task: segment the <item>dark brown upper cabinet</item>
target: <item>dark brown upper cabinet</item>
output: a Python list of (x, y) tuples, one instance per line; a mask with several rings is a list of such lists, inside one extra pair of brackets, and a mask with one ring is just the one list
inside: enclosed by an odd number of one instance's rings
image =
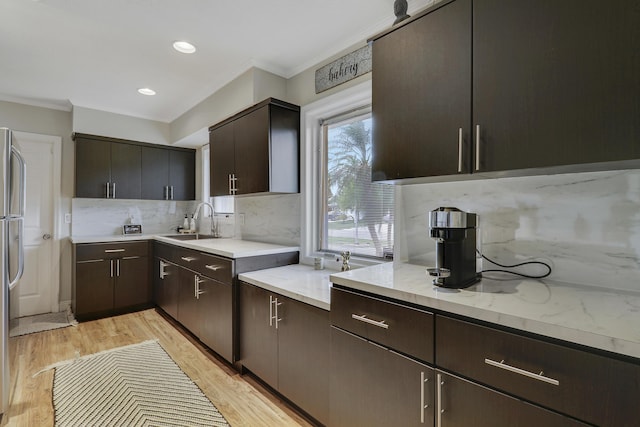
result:
[(191, 150), (171, 150), (159, 147), (146, 146), (142, 148), (142, 185), (141, 198), (156, 200), (195, 200), (195, 152)]
[(376, 40), (373, 45), (372, 115), (373, 119), (373, 146), (372, 179), (378, 181), (469, 173), (471, 164), (470, 137), (469, 133), (471, 112), (471, 0), (459, 0), (434, 11)]
[(269, 98), (209, 128), (210, 140), (210, 187), (212, 196), (253, 194), (260, 193), (297, 193), (299, 189), (299, 155), (300, 111), (299, 107), (273, 98)]
[(640, 9), (632, 2), (617, 0), (611, 2), (570, 0), (561, 2), (550, 0), (454, 0), (441, 2), (373, 39), (373, 180), (384, 181), (487, 173), (489, 177), (511, 171), (519, 174), (606, 169), (636, 165), (640, 155), (640, 65)]
[(80, 134), (74, 134), (76, 153), (76, 197), (85, 198), (134, 199), (169, 200), (195, 200), (195, 150), (163, 146), (99, 136)]
[(139, 198), (141, 187), (141, 173), (140, 168), (141, 152), (138, 146), (127, 144), (115, 144), (109, 141), (76, 136), (76, 197), (124, 199)]

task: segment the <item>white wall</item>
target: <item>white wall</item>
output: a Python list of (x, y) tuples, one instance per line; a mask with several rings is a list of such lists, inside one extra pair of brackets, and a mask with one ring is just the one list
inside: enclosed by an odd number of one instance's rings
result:
[(145, 142), (166, 145), (171, 144), (169, 124), (157, 121), (150, 120), (76, 106), (73, 109), (73, 120), (72, 124), (74, 132)]

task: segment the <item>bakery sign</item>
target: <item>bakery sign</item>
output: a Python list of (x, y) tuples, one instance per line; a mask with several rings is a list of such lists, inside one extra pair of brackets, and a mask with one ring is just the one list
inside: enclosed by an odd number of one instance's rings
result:
[(371, 71), (372, 65), (371, 45), (368, 44), (316, 70), (315, 75), (315, 83), (316, 93), (320, 93), (336, 86), (344, 83)]

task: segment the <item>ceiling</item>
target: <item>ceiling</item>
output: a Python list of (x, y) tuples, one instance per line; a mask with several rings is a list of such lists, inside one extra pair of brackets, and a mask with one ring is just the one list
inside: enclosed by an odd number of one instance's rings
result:
[[(288, 78), (390, 26), (394, 20), (392, 0), (65, 0), (0, 0), (0, 99), (67, 110), (73, 105), (165, 122), (171, 122), (249, 68), (255, 66)], [(189, 55), (176, 52), (171, 45), (175, 40), (187, 40), (197, 47), (196, 53)], [(409, 0), (409, 13), (429, 3), (424, 0)], [(137, 89), (148, 86), (158, 93), (154, 96), (139, 95)]]

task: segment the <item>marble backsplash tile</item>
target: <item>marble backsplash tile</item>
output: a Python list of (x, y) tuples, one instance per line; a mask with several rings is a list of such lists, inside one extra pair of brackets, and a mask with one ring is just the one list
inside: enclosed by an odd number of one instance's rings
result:
[[(236, 197), (235, 201), (236, 223), (236, 238), (267, 243), (286, 245), (300, 245), (301, 216), (301, 194), (278, 194), (276, 195), (265, 195)], [(245, 220), (239, 220), (242, 216)]]
[[(483, 253), (503, 263), (519, 262), (530, 258), (545, 259), (553, 265), (552, 280), (625, 290), (640, 291), (640, 170), (630, 170), (497, 179), (400, 186), (396, 209), (396, 259), (429, 266), (435, 262), (435, 243), (428, 235), (428, 212), (441, 206), (454, 206), (462, 210), (477, 213), (480, 218), (480, 231)], [(485, 269), (490, 265), (484, 260)]]
[(72, 203), (72, 236), (116, 235), (122, 234), (122, 225), (130, 223), (142, 224), (143, 234), (162, 234), (175, 232), (177, 226), (182, 225), (185, 214), (192, 214), (198, 203), (194, 201), (169, 201), (93, 199), (73, 198)]

